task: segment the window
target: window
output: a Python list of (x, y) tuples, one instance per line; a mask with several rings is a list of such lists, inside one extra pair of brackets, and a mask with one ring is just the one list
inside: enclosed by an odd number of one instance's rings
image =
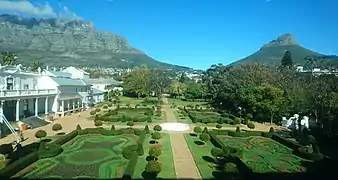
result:
[(28, 99), (27, 98), (26, 101), (25, 99), (23, 103), (24, 105), (23, 107), (24, 111), (28, 110), (29, 104)]
[(76, 87), (76, 92), (78, 92), (78, 89)]
[(12, 77), (7, 77), (7, 90), (13, 90), (13, 85), (14, 81)]
[(24, 90), (28, 90), (29, 89), (29, 85), (28, 84), (24, 84)]

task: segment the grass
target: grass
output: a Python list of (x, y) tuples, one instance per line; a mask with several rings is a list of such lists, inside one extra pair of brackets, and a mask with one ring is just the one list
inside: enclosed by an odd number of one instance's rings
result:
[(153, 120), (155, 120), (155, 122), (159, 121), (166, 122), (167, 120), (166, 112), (164, 110), (163, 112), (162, 110), (161, 115), (160, 117), (154, 116)]
[(198, 104), (199, 105), (205, 106), (209, 103), (207, 102), (201, 102), (185, 101), (180, 99), (168, 98), (169, 104), (172, 105), (170, 104), (175, 104), (179, 106), (186, 106), (190, 104), (190, 105), (194, 105), (194, 106)]
[(206, 159), (210, 159), (211, 154), (211, 150), (214, 146), (210, 143), (212, 142), (207, 142), (206, 145), (198, 145), (193, 141), (199, 141), (199, 140), (196, 136), (196, 138), (193, 137), (189, 134), (184, 134), (185, 139), (196, 164), (202, 178), (205, 179), (214, 179), (214, 177), (212, 174), (213, 170), (214, 171), (212, 167), (213, 167), (214, 164), (205, 160)]
[[(183, 116), (180, 112), (180, 110), (173, 110), (173, 112), (177, 120), (177, 122), (182, 123), (192, 124), (192, 120), (187, 116)], [(180, 116), (181, 114), (181, 118)]]
[(84, 177), (93, 179), (102, 178), (106, 179), (122, 177), (125, 168), (128, 162), (128, 160), (122, 157), (121, 153), (116, 152), (122, 152), (122, 148), (130, 144), (134, 144), (138, 137), (134, 135), (105, 136), (97, 135), (92, 135), (90, 136), (80, 136), (63, 145), (63, 152), (57, 156), (38, 160), (38, 161), (17, 174), (17, 177), (32, 178), (54, 178), (59, 177), (67, 179), (78, 177)]
[[(162, 152), (158, 159), (160, 160), (157, 160), (163, 163), (163, 164), (161, 173), (159, 173), (158, 178), (174, 179), (176, 178), (175, 167), (174, 168), (173, 154), (169, 134), (162, 133), (162, 139), (159, 140), (159, 144), (163, 145), (162, 146)], [(147, 137), (144, 143), (144, 154), (143, 156), (139, 156), (139, 159), (137, 165), (136, 165), (134, 174), (133, 179), (143, 179), (142, 174), (145, 168), (146, 164), (147, 163), (146, 158), (148, 155), (149, 149), (151, 145), (149, 142), (151, 140), (150, 135), (147, 135)]]
[(133, 104), (131, 105), (141, 104), (141, 102), (143, 102), (145, 98), (135, 98), (123, 96), (121, 97), (120, 98), (120, 103), (118, 104)]

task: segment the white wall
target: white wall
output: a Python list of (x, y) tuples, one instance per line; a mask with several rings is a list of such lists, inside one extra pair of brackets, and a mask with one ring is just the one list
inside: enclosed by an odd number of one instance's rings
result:
[(28, 85), (28, 89), (35, 89), (34, 84), (37, 83), (39, 76), (29, 75), (22, 75), (13, 73), (13, 74), (4, 73), (0, 73), (0, 84), (3, 85), (7, 85), (5, 78), (9, 76), (13, 78), (13, 89), (19, 88), (19, 90), (23, 90), (25, 85)]
[(37, 85), (38, 89), (57, 89), (58, 85), (56, 82), (49, 77), (47, 76), (40, 76), (37, 81)]
[(106, 89), (105, 91), (105, 87), (110, 84), (92, 84), (92, 87), (104, 92), (108, 91)]
[(72, 78), (77, 79), (77, 78), (82, 79), (89, 79), (89, 75), (87, 75), (82, 71), (76, 68), (71, 66), (72, 67), (68, 67), (62, 71), (65, 72), (70, 73), (72, 74)]

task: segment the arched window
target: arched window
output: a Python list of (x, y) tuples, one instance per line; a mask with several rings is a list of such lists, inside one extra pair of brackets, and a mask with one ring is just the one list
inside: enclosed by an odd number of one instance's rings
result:
[(14, 82), (14, 78), (10, 76), (6, 77), (6, 86), (7, 88), (5, 89), (9, 90), (13, 90)]

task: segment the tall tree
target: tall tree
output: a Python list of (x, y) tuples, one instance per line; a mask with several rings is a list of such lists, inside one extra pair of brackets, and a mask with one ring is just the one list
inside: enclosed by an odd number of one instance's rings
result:
[(132, 94), (138, 97), (138, 98), (143, 95), (145, 95), (143, 96), (149, 95), (149, 78), (150, 74), (149, 70), (146, 66), (142, 66), (134, 69), (123, 77), (123, 82), (122, 86), (124, 91), (128, 93)]
[(188, 82), (186, 89), (183, 94), (186, 99), (198, 99), (202, 98), (203, 88), (202, 90), (202, 85), (198, 83), (194, 82), (190, 82), (189, 84)]
[(5, 51), (6, 52), (2, 52), (2, 60), (1, 64), (6, 65), (17, 65), (18, 63), (18, 58), (16, 54), (15, 56), (15, 54), (11, 52)]
[(292, 68), (293, 64), (292, 58), (291, 56), (291, 52), (287, 51), (286, 51), (281, 61), (281, 66), (286, 68), (290, 68), (288, 69)]
[(169, 78), (169, 74), (165, 71), (161, 69), (155, 69), (151, 71), (150, 72), (149, 82), (150, 84), (150, 90), (154, 92), (157, 97), (160, 98), (162, 94), (166, 89), (170, 89), (171, 83), (171, 79)]

